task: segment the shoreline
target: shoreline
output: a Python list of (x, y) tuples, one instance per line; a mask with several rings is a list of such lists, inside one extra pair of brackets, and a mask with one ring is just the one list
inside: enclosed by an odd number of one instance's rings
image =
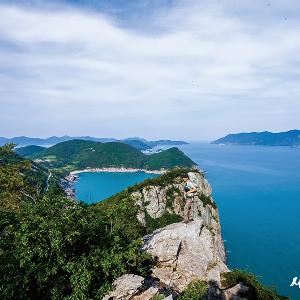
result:
[(125, 173), (142, 172), (150, 174), (157, 174), (161, 175), (166, 173), (168, 171), (166, 170), (150, 170), (142, 169), (130, 168), (126, 168), (120, 167), (122, 168), (114, 167), (108, 167), (106, 168), (87, 168), (82, 170), (78, 170), (72, 171), (68, 174), (72, 175), (76, 175), (81, 173), (92, 172), (100, 172), (119, 173)]

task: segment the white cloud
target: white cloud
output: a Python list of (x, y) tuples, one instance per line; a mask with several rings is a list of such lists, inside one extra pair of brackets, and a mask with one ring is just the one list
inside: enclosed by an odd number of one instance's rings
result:
[[(106, 15), (62, 7), (57, 11), (18, 6), (0, 5), (0, 73), (1, 129), (10, 121), (13, 125), (3, 131), (2, 135), (16, 135), (85, 134), (101, 136), (122, 136), (139, 135), (152, 138), (171, 137), (190, 139), (214, 138), (228, 131), (257, 130), (278, 130), (296, 127), (300, 110), (299, 97), (300, 93), (299, 76), (300, 48), (299, 21), (293, 17), (293, 6), (285, 12), (289, 19), (278, 17), (281, 1), (277, 1), (269, 17), (256, 2), (247, 6), (233, 6), (232, 1), (225, 1), (222, 5), (216, 1), (190, 1), (157, 13), (151, 21), (152, 31), (139, 28), (122, 28), (117, 21)], [(257, 12), (257, 21), (247, 12)]]

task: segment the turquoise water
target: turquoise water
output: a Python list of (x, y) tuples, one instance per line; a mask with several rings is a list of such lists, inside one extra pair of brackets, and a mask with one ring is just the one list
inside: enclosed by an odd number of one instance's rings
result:
[(130, 186), (143, 181), (148, 178), (152, 178), (158, 176), (154, 174), (143, 173), (145, 172), (119, 173), (99, 172), (95, 173), (91, 172), (87, 172), (85, 173), (79, 173), (79, 180), (75, 184), (76, 198), (87, 203), (93, 203), (98, 202), (115, 194)]
[[(300, 149), (284, 147), (234, 146), (226, 146), (203, 144), (190, 144), (179, 147), (204, 169), (213, 188), (213, 194), (219, 208), (223, 236), (228, 254), (228, 261), (230, 268), (242, 268), (251, 271), (260, 276), (265, 284), (277, 286), (280, 293), (291, 296), (293, 300), (300, 300), (300, 290), (297, 286), (290, 287), (293, 277), (300, 277), (300, 258), (298, 248), (300, 244)], [(142, 173), (82, 173), (76, 187), (78, 198), (87, 202), (95, 202), (103, 199), (121, 190), (126, 187), (153, 175)]]
[(300, 149), (287, 147), (232, 146), (226, 146), (202, 144), (191, 144), (180, 147), (183, 151), (205, 170), (208, 178), (213, 188), (213, 194), (219, 208), (223, 236), (228, 254), (229, 267), (246, 269), (260, 276), (265, 284), (277, 286), (280, 293), (291, 296), (295, 300), (300, 299), (300, 289), (296, 286), (290, 287), (293, 277), (300, 277), (300, 258), (299, 254), (300, 238)]

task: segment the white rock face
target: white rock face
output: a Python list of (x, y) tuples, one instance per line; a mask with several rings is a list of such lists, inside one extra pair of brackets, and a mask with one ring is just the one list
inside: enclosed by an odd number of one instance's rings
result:
[(242, 293), (244, 293), (248, 291), (250, 289), (242, 284), (238, 284), (234, 286), (233, 287), (226, 290), (224, 290), (223, 295), (223, 299), (226, 300), (246, 300), (248, 299), (241, 296), (239, 295)]
[(165, 189), (155, 186), (150, 186), (148, 187), (143, 189), (142, 194), (143, 192), (143, 198), (145, 207), (147, 212), (150, 216), (151, 218), (155, 219), (161, 217), (165, 211), (166, 207), (166, 193)]
[(114, 281), (113, 286), (113, 291), (109, 294), (104, 297), (103, 300), (149, 300), (153, 298), (158, 293), (158, 289), (157, 282), (145, 283), (145, 279), (143, 277), (132, 274), (126, 274)]
[(176, 290), (182, 291), (193, 279), (200, 279), (208, 281), (213, 280), (220, 283), (220, 272), (226, 272), (228, 269), (224, 261), (225, 256), (224, 249), (217, 235), (213, 236), (210, 230), (205, 227), (202, 220), (199, 219), (188, 224), (180, 223), (172, 224), (156, 231), (151, 235), (144, 237), (145, 243), (142, 249), (158, 259), (158, 263), (153, 270), (153, 276), (157, 277), (164, 283), (171, 286)]
[[(184, 204), (185, 204), (184, 193), (184, 184), (181, 178), (177, 178), (172, 184), (163, 187), (159, 186), (148, 186), (139, 191), (132, 193), (131, 197), (140, 208), (137, 218), (143, 226), (146, 226), (145, 214), (147, 214), (154, 219), (160, 218), (166, 211), (183, 216)], [(194, 219), (198, 218), (201, 215), (209, 214), (206, 218), (206, 224), (209, 225), (212, 213), (211, 209), (205, 211), (204, 207), (200, 199), (201, 193), (212, 200), (211, 195), (212, 190), (210, 185), (201, 173), (197, 172), (189, 172), (188, 175), (190, 179), (195, 185), (198, 191), (197, 195), (195, 195), (192, 207), (192, 215)], [(173, 199), (168, 199), (171, 196), (167, 194), (172, 190), (173, 196), (172, 194)], [(172, 202), (172, 207), (168, 207), (167, 202)], [(218, 218), (218, 213), (215, 213), (216, 218)]]
[(113, 291), (109, 294), (104, 297), (103, 300), (126, 300), (131, 299), (132, 296), (139, 293), (143, 285), (144, 279), (143, 277), (132, 274), (125, 274), (114, 281), (113, 286)]
[(208, 197), (211, 196), (212, 192), (212, 189), (210, 185), (206, 179), (200, 173), (196, 172), (189, 172), (188, 174), (189, 178), (194, 184), (198, 190), (199, 193), (203, 193), (204, 195)]

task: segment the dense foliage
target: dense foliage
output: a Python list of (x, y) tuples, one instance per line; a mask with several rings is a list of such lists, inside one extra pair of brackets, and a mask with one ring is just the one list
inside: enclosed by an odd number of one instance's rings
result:
[(0, 148), (0, 208), (14, 209), (18, 209), (23, 202), (35, 202), (46, 193), (46, 189), (48, 193), (57, 193), (62, 192), (58, 185), (57, 177), (53, 176), (48, 180), (49, 172), (48, 170), (38, 165), (23, 159), (16, 154), (13, 150), (14, 146), (13, 144), (9, 144)]
[[(125, 199), (119, 203), (118, 210), (101, 210), (94, 206), (87, 206), (63, 197), (59, 191), (46, 192), (35, 195), (35, 201), (22, 201), (18, 191), (25, 189), (29, 194), (30, 182), (34, 182), (31, 163), (21, 159), (8, 147), (0, 147), (1, 159), (0, 177), (1, 181), (1, 203), (6, 202), (0, 208), (0, 299), (101, 299), (109, 290), (111, 282), (116, 278), (125, 273), (145, 274), (149, 265), (147, 254), (140, 252), (141, 238), (138, 221), (126, 222), (128, 219), (135, 220), (136, 208)], [(26, 176), (19, 172), (29, 170)], [(18, 199), (18, 205), (12, 205)], [(43, 174), (36, 170), (43, 179)]]
[[(162, 152), (150, 155), (145, 155), (140, 151), (133, 147), (124, 143), (116, 142), (103, 143), (91, 141), (79, 140), (72, 140), (70, 141), (62, 142), (44, 150), (35, 152), (31, 149), (18, 149), (19, 153), (25, 152), (27, 156), (36, 159), (40, 159), (44, 166), (53, 169), (58, 169), (66, 172), (77, 169), (89, 168), (116, 167), (139, 168), (143, 168), (151, 170), (158, 170), (162, 168), (169, 169), (176, 167), (191, 167), (196, 164), (188, 158), (183, 152), (176, 148), (171, 148)], [(27, 154), (32, 151), (32, 155)]]
[(112, 280), (127, 272), (143, 273), (142, 266), (146, 256), (139, 251), (140, 240), (131, 235), (133, 229), (128, 236), (123, 228), (112, 225), (107, 218), (88, 208), (63, 198), (46, 198), (34, 205), (28, 205), (20, 210), (15, 216), (13, 222), (6, 226), (0, 241), (1, 254), (0, 259), (1, 266), (0, 275), (0, 299), (61, 299), (65, 297), (72, 299), (86, 299), (90, 298), (99, 299), (108, 291)]
[(23, 157), (30, 157), (46, 149), (43, 147), (35, 145), (31, 145), (29, 146), (28, 146), (17, 148), (15, 150), (17, 154)]
[(175, 167), (193, 167), (195, 164), (191, 159), (187, 157), (184, 153), (177, 148), (173, 147), (164, 151), (150, 155), (149, 155), (144, 158), (146, 158), (143, 167), (146, 169), (152, 170), (164, 168), (165, 169), (171, 169)]

